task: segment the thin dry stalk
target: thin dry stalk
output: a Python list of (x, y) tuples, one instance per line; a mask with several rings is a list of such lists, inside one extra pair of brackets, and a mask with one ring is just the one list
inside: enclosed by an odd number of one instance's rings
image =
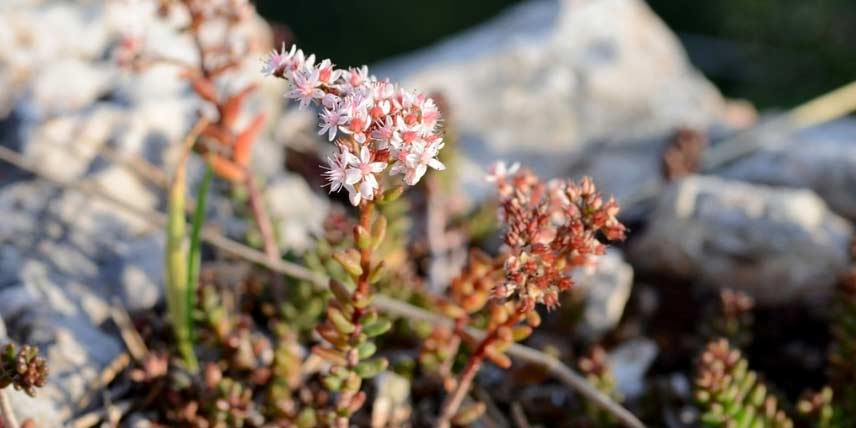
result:
[(134, 326), (128, 313), (124, 306), (118, 298), (115, 298), (110, 309), (111, 317), (120, 330), (120, 334), (130, 354), (136, 362), (142, 362), (149, 351), (142, 337), (138, 331)]

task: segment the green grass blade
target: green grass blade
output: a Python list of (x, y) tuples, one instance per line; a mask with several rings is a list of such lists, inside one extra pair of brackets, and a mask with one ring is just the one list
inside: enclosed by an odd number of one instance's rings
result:
[(188, 273), (187, 254), (185, 246), (185, 173), (183, 164), (178, 166), (176, 173), (169, 190), (167, 231), (166, 244), (166, 296), (167, 304), (176, 339), (177, 347), (188, 369), (194, 372), (198, 370), (198, 365), (190, 335), (189, 317), (187, 313)]
[(213, 173), (210, 167), (206, 167), (204, 176), (196, 195), (196, 205), (192, 222), (192, 226), (190, 240), (190, 248), (188, 258), (188, 270), (186, 305), (187, 324), (189, 328), (190, 341), (195, 341), (195, 329), (193, 323), (193, 313), (195, 306), (195, 301), (198, 284), (201, 261), (201, 233), (205, 220), (208, 189), (213, 176)]

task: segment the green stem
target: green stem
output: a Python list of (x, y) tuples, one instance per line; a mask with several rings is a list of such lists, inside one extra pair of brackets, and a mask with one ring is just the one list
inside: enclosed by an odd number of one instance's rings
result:
[(176, 340), (178, 350), (189, 370), (195, 373), (198, 369), (198, 362), (195, 355), (190, 334), (191, 328), (188, 323), (190, 319), (189, 308), (187, 298), (189, 292), (188, 273), (188, 258), (185, 242), (186, 235), (185, 200), (186, 166), (182, 160), (178, 165), (169, 190), (166, 247), (166, 300)]
[(191, 341), (195, 341), (195, 332), (193, 320), (193, 311), (195, 307), (195, 299), (199, 281), (199, 276), (201, 261), (201, 233), (205, 220), (208, 190), (213, 176), (213, 172), (210, 166), (206, 166), (204, 177), (197, 192), (195, 209), (192, 224), (190, 247), (188, 258), (188, 272), (186, 305), (187, 325), (189, 329), (189, 336)]

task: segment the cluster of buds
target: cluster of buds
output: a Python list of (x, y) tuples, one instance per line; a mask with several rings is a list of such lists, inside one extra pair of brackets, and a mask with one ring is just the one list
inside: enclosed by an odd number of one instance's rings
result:
[[(608, 396), (618, 402), (622, 401), (621, 395), (617, 390), (617, 383), (611, 367), (610, 367), (606, 351), (601, 346), (595, 346), (587, 355), (580, 358), (578, 364), (579, 369), (589, 383)], [(585, 402), (585, 411), (590, 419), (596, 422), (596, 426), (613, 426), (616, 422), (613, 416), (587, 401)]]
[(731, 347), (726, 339), (718, 339), (709, 343), (698, 361), (695, 385), (695, 397), (703, 410), (701, 420), (704, 426), (729, 428), (747, 426), (760, 426), (774, 428), (793, 428), (793, 423), (778, 406), (776, 398), (768, 393), (767, 388), (759, 382), (757, 374), (748, 368), (748, 362), (741, 356), (740, 351)]
[[(570, 274), (573, 268), (594, 263), (593, 257), (604, 254), (605, 246), (599, 239), (617, 240), (625, 238), (625, 228), (616, 218), (619, 208), (614, 199), (604, 202), (591, 180), (587, 178), (578, 183), (568, 180), (541, 181), (530, 171), (499, 163), (492, 167), (488, 180), (496, 184), (499, 196), (499, 214), (506, 227), (504, 241), (507, 247), (502, 264), (504, 276), (493, 289), (488, 311), (488, 319), (485, 337), (474, 346), (473, 353), (458, 380), (455, 389), (446, 397), (438, 424), (442, 428), (449, 426), (457, 413), (474, 378), (485, 358), (502, 368), (509, 368), (512, 362), (504, 352), (512, 343), (526, 339), (542, 321), (536, 306), (543, 303), (549, 309), (558, 305), (560, 292), (568, 290), (573, 284)], [(473, 293), (466, 293), (456, 296), (461, 305), (468, 302), (474, 310), (486, 301), (473, 287)]]
[(325, 173), (331, 193), (346, 188), (352, 205), (357, 206), (363, 201), (372, 201), (380, 192), (380, 174), (389, 168), (389, 175), (403, 174), (404, 184), (415, 185), (430, 167), (439, 170), (446, 169), (437, 157), (444, 144), (442, 134), (438, 131), (441, 115), (433, 100), (422, 94), (408, 91), (387, 80), (380, 80), (368, 74), (368, 67), (337, 70), (328, 59), (316, 63), (314, 55), (307, 56), (294, 46), (287, 52), (284, 45), (282, 50), (273, 52), (264, 62), (262, 72), (289, 81), (291, 88), (285, 96), (298, 101), (303, 108), (312, 103), (321, 105), (319, 134), (325, 134), (330, 141), (336, 140), (337, 152), (328, 159), (328, 171)]
[(808, 391), (802, 395), (796, 406), (797, 411), (804, 417), (813, 421), (812, 426), (819, 428), (829, 428), (849, 426), (853, 426), (853, 422), (847, 423), (843, 420), (844, 416), (834, 403), (833, 399), (834, 395), (833, 388), (826, 386), (820, 392)]
[(3, 350), (2, 357), (0, 357), (0, 389), (5, 388), (11, 385), (17, 390), (23, 391), (30, 396), (35, 396), (36, 389), (45, 385), (47, 381), (48, 371), (47, 364), (44, 358), (39, 356), (38, 348), (28, 345), (23, 346), (19, 351), (14, 344), (7, 344)]
[(264, 417), (259, 408), (253, 400), (253, 389), (235, 379), (225, 376), (220, 367), (214, 363), (210, 363), (205, 366), (201, 383), (191, 391), (166, 390), (165, 398), (168, 405), (165, 412), (167, 420), (178, 426), (186, 426), (196, 428), (226, 428), (250, 426), (258, 426)]
[(743, 348), (751, 343), (752, 335), (751, 329), (754, 319), (754, 299), (743, 292), (729, 289), (725, 289), (720, 292), (718, 305), (711, 319), (710, 324), (704, 332), (707, 338), (722, 337), (739, 348)]
[(505, 263), (506, 282), (495, 290), (497, 297), (518, 300), (530, 311), (537, 304), (544, 304), (549, 308), (557, 307), (559, 293), (570, 288), (574, 283), (568, 274), (573, 268), (593, 263), (592, 257), (604, 254), (606, 246), (598, 240), (601, 235), (611, 241), (625, 239), (625, 227), (616, 218), (620, 207), (612, 197), (605, 203), (588, 176), (579, 182), (555, 179), (545, 183), (537, 178), (531, 171), (519, 169), (517, 165), (507, 167), (501, 163), (494, 166), (488, 179), (496, 184), (498, 190), (500, 216), (506, 226), (504, 241), (511, 252)]

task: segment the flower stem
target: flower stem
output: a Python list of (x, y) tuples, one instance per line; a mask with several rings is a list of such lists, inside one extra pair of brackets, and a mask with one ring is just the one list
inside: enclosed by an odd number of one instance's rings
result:
[(2, 412), (3, 420), (5, 428), (19, 428), (19, 424), (9, 401), (7, 393), (4, 389), (0, 389), (0, 412)]
[(470, 357), (465, 367), (462, 372), (453, 392), (449, 394), (443, 404), (440, 416), (437, 421), (436, 428), (449, 428), (452, 420), (460, 408), (466, 395), (471, 387), (472, 383), (486, 356), (488, 350), (499, 337), (499, 332), (502, 328), (514, 326), (523, 314), (522, 307), (516, 310), (507, 320), (491, 329), (478, 345), (476, 349)]
[[(357, 292), (366, 296), (370, 294), (370, 286), (369, 277), (371, 273), (371, 264), (372, 248), (364, 248), (360, 250), (360, 265), (362, 269), (362, 273), (358, 279), (357, 286)], [(372, 218), (374, 210), (374, 203), (370, 201), (366, 201), (360, 208), (360, 216), (359, 223), (362, 228), (367, 231), (371, 230)]]

